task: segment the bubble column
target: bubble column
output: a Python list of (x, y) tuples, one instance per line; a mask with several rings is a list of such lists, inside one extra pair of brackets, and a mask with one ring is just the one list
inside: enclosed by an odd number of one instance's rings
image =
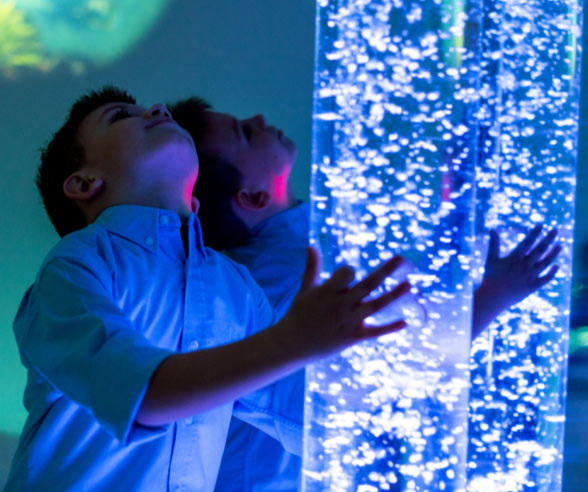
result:
[(479, 113), (480, 127), (476, 222), (478, 265), (483, 265), (484, 245), (487, 229), (498, 229), (504, 249), (511, 249), (535, 224), (545, 224), (546, 228), (557, 227), (563, 250), (558, 261), (560, 269), (554, 281), (504, 314), (473, 343), (468, 488), (470, 492), (560, 491), (561, 486), (568, 334), (578, 121), (581, 14), (580, 4), (574, 0), (493, 0), (485, 2), (483, 16), (483, 78)]
[(386, 289), (408, 276), (415, 288), (402, 306), (389, 309), (370, 322), (385, 323), (405, 316), (411, 325), (401, 333), (357, 345), (335, 357), (308, 368), (305, 409), (304, 490), (377, 492), (381, 490), (464, 491), (466, 486), (467, 423), (472, 291), (475, 168), (478, 155), (477, 115), (480, 74), (479, 65), (481, 6), (477, 1), (447, 0), (318, 0), (315, 74), (311, 206), (311, 241), (324, 255), (323, 276), (329, 276), (342, 262), (355, 266), (359, 278), (396, 253), (407, 259), (402, 273), (387, 282)]

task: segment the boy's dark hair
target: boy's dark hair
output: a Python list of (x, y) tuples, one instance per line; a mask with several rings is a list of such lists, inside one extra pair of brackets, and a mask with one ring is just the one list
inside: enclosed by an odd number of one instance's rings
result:
[(208, 122), (208, 114), (211, 109), (211, 105), (202, 99), (195, 96), (167, 106), (177, 123), (188, 131), (194, 140), (199, 160), (199, 169), (198, 178), (193, 193), (200, 203), (198, 215), (203, 231), (203, 239), (206, 245), (214, 249), (219, 250), (230, 248), (242, 243), (248, 235), (248, 229), (244, 222), (237, 216), (232, 206), (232, 200), (237, 194), (242, 183), (242, 176), (240, 171), (230, 162), (206, 151), (203, 143), (209, 131)]
[(69, 233), (87, 226), (86, 219), (76, 203), (66, 196), (63, 191), (63, 185), (68, 176), (81, 168), (85, 158), (84, 150), (77, 135), (83, 119), (96, 109), (105, 104), (116, 102), (135, 104), (135, 99), (125, 91), (112, 86), (107, 86), (97, 91), (92, 91), (81, 97), (74, 103), (64, 124), (55, 134), (47, 146), (41, 150), (41, 163), (37, 171), (36, 184), (39, 190), (47, 213), (56, 230), (61, 237)]

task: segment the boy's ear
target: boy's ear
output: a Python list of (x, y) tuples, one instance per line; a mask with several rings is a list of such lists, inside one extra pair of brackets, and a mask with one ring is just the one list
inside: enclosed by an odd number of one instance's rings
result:
[(75, 172), (66, 178), (63, 184), (63, 192), (69, 199), (84, 201), (94, 198), (102, 189), (104, 184), (102, 179), (93, 177), (89, 177), (79, 172)]
[(261, 190), (262, 191), (253, 191), (242, 189), (237, 192), (236, 201), (237, 205), (241, 208), (248, 211), (259, 211), (265, 209), (269, 205), (271, 197), (269, 192)]

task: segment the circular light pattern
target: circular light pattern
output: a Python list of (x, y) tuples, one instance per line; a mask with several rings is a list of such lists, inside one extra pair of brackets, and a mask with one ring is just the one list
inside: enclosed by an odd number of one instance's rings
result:
[(25, 67), (46, 71), (63, 61), (78, 69), (87, 61), (101, 64), (114, 61), (128, 51), (151, 27), (162, 12), (169, 0), (0, 0), (0, 68), (6, 75)]

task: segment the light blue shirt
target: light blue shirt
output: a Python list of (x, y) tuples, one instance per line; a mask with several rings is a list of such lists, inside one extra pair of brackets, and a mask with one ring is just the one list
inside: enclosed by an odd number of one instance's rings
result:
[[(231, 258), (248, 267), (253, 277), (263, 289), (280, 319), (288, 311), (299, 289), (306, 264), (306, 249), (309, 233), (309, 208), (307, 204), (301, 203), (268, 219), (253, 229), (244, 245), (227, 251)], [(215, 490), (219, 492), (292, 492), (301, 489), (301, 457), (288, 453), (281, 444), (253, 427), (233, 418)], [(304, 371), (300, 371), (281, 381), (284, 386), (292, 385), (292, 409), (302, 414), (303, 408)]]
[(137, 206), (119, 206), (106, 209), (95, 223), (62, 239), (44, 261), (34, 285), (27, 291), (13, 324), (23, 363), (29, 372), (24, 401), (29, 412), (5, 491), (213, 491), (232, 413), (278, 438), (291, 451), (301, 453), (301, 415), (291, 410), (291, 388), (279, 383), (232, 403), (164, 427), (144, 427), (134, 420), (153, 372), (166, 357), (176, 352), (205, 349), (241, 339), (272, 324), (275, 316), (261, 289), (252, 280), (247, 270), (220, 254), (203, 247), (199, 224), (194, 214), (183, 227), (188, 246), (183, 245), (180, 218), (173, 212)]

